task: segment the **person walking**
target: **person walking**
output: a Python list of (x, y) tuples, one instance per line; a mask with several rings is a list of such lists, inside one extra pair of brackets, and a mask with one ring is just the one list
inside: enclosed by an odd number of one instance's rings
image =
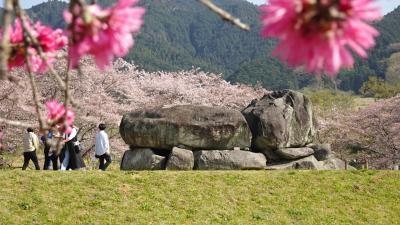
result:
[(61, 166), (61, 170), (66, 170), (70, 169), (74, 170), (84, 168), (85, 164), (80, 153), (80, 149), (78, 139), (77, 140), (78, 128), (74, 126), (73, 127), (71, 133), (68, 135), (65, 134), (65, 139), (64, 141), (65, 143), (60, 156)]
[(50, 143), (53, 135), (52, 131), (48, 131), (47, 136), (46, 133), (41, 136), (41, 140), (43, 145), (44, 145), (44, 158), (45, 156), (43, 170), (48, 170), (51, 162), (50, 155), (49, 156), (50, 150)]
[(50, 164), (52, 164), (52, 168), (53, 170), (57, 170), (59, 169), (58, 164), (58, 158), (59, 160), (58, 152), (58, 148), (61, 143), (63, 143), (62, 138), (62, 136), (56, 131), (48, 131), (50, 132), (46, 136), (42, 136), (42, 141), (44, 144), (44, 151), (45, 159), (44, 166), (43, 170), (48, 170), (50, 166)]
[(96, 135), (95, 140), (95, 157), (99, 159), (99, 169), (105, 171), (107, 168), (111, 163), (112, 162), (110, 152), (109, 139), (107, 133), (105, 132), (106, 126), (106, 125), (102, 123), (98, 125), (99, 131)]
[(26, 170), (27, 166), (28, 168), (29, 162), (31, 159), (35, 166), (35, 170), (40, 170), (40, 168), (37, 157), (36, 152), (39, 148), (39, 140), (36, 134), (34, 133), (32, 128), (27, 128), (27, 132), (24, 136), (23, 140), (24, 148), (24, 152), (23, 154), (24, 158), (24, 162), (22, 168), (22, 170)]

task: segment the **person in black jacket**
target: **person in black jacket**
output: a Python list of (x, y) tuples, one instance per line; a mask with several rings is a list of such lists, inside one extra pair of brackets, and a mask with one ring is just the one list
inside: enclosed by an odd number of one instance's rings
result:
[(73, 170), (80, 169), (85, 167), (85, 164), (82, 157), (80, 153), (80, 149), (79, 144), (77, 137), (78, 129), (74, 126), (73, 125), (72, 131), (69, 135), (65, 135), (65, 139), (64, 141), (65, 143), (60, 155), (61, 166), (61, 170), (67, 170), (71, 169)]
[(44, 161), (43, 170), (48, 170), (51, 162), (49, 154), (50, 150), (50, 142), (52, 138), (52, 131), (49, 131), (48, 133), (41, 136), (41, 141), (44, 146), (44, 157), (45, 157)]
[(57, 131), (53, 132), (54, 131), (49, 131), (47, 135), (43, 135), (41, 138), (42, 142), (44, 145), (44, 153), (45, 159), (44, 163), (43, 170), (48, 170), (51, 162), (53, 170), (59, 170), (58, 163), (59, 158), (58, 154), (58, 150), (57, 152), (58, 147), (62, 142), (62, 138)]

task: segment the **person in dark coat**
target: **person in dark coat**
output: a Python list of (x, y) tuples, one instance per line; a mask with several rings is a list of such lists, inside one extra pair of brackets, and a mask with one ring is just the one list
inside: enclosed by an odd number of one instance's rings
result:
[(59, 170), (58, 163), (59, 158), (58, 153), (58, 148), (61, 143), (63, 143), (63, 139), (61, 135), (56, 131), (55, 132), (51, 131), (46, 135), (44, 135), (41, 137), (43, 144), (44, 142), (44, 154), (45, 158), (43, 170), (48, 170), (51, 162), (53, 171), (54, 170)]
[(41, 136), (41, 142), (43, 143), (44, 147), (44, 157), (45, 157), (44, 161), (43, 170), (48, 170), (51, 162), (49, 154), (50, 150), (50, 142), (52, 138), (52, 133), (50, 130), (48, 133)]
[(79, 141), (78, 143), (77, 135), (78, 129), (74, 126), (73, 125), (72, 131), (69, 135), (65, 135), (65, 139), (64, 141), (65, 143), (60, 155), (61, 166), (61, 170), (67, 170), (71, 169), (73, 170), (80, 169), (85, 167), (85, 164), (81, 155), (80, 152)]

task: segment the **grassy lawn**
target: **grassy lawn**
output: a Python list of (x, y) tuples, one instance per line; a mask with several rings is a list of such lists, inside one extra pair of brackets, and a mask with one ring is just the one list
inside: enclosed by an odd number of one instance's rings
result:
[(356, 96), (354, 99), (354, 103), (356, 111), (357, 110), (362, 109), (367, 107), (377, 101), (373, 98), (369, 98)]
[(0, 170), (0, 224), (308, 224), (400, 224), (400, 173), (392, 171), (232, 171), (226, 172), (218, 171), (182, 172), (160, 171), (153, 172), (89, 171), (40, 171)]

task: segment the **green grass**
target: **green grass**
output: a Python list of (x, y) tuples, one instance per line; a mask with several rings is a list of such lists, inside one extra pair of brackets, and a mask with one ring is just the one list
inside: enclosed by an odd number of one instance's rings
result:
[(400, 173), (392, 171), (231, 171), (227, 172), (217, 171), (183, 172), (161, 171), (152, 172), (90, 171), (35, 171), (5, 170), (0, 172), (0, 224), (308, 224), (400, 224)]
[(354, 99), (354, 105), (357, 110), (365, 108), (376, 102), (374, 98), (364, 97), (356, 96)]

